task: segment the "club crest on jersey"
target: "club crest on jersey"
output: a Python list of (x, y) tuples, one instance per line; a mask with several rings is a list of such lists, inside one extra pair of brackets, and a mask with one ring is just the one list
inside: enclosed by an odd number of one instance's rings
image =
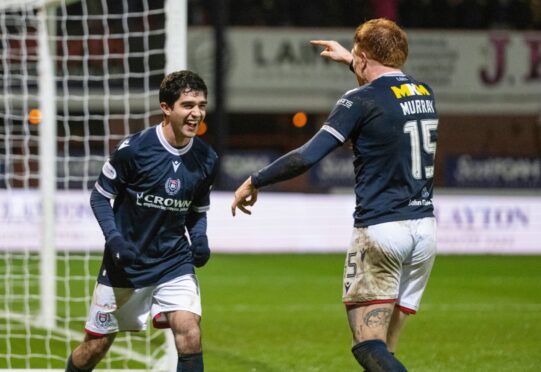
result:
[(173, 195), (177, 194), (180, 189), (181, 183), (180, 179), (176, 179), (168, 178), (165, 185), (165, 190), (167, 194), (172, 196)]
[(106, 328), (110, 326), (112, 320), (110, 314), (99, 311), (96, 314), (96, 319), (95, 317), (96, 322), (96, 326), (100, 328)]

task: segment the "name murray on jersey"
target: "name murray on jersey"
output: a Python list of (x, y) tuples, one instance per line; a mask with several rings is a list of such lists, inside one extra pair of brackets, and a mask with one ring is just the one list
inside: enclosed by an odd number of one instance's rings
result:
[[(407, 100), (409, 101), (399, 103), (402, 109), (404, 116), (423, 113), (435, 113), (434, 104), (433, 99), (421, 99)], [(430, 92), (421, 84), (406, 83), (399, 86), (392, 86), (391, 88), (397, 99), (400, 99), (415, 96), (431, 96)]]

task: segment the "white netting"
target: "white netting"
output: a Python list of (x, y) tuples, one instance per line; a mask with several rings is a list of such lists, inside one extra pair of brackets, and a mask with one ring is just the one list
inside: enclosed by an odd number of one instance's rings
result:
[[(55, 225), (57, 234), (64, 234), (64, 245), (56, 248), (56, 265), (50, 272), (41, 266), (43, 248), (39, 231), (43, 201), (39, 189), (46, 181), (40, 171), (40, 158), (46, 150), (56, 153), (56, 172), (55, 219), (68, 219), (82, 213), (88, 214), (89, 193), (104, 161), (120, 139), (160, 120), (157, 92), (165, 71), (165, 20), (164, 1), (128, 0), (110, 0), (14, 1), (0, 0), (0, 308), (0, 369), (62, 369), (70, 352), (83, 338), (83, 328), (101, 256), (100, 246), (88, 250), (84, 241)], [(150, 330), (146, 332), (119, 334), (112, 349), (99, 368), (104, 369), (157, 369), (166, 353), (165, 332)], [(39, 72), (40, 44), (40, 14), (46, 25), (48, 48), (51, 54), (56, 95), (56, 115), (51, 130), (56, 131), (55, 141), (49, 149), (39, 149), (41, 128), (38, 109), (55, 102), (55, 96), (47, 96), (48, 103), (40, 99), (39, 91), (44, 80)], [(48, 295), (39, 289), (44, 288), (44, 275), (52, 277), (56, 293), (51, 303), (54, 310), (53, 319), (44, 322), (43, 305)], [(66, 204), (68, 198), (76, 203)], [(46, 8), (38, 8), (46, 2)]]

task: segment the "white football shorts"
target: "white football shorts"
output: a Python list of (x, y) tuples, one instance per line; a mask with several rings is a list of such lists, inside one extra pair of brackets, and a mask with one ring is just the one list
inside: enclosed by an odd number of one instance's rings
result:
[(417, 312), (422, 296), (427, 284), (436, 254), (436, 223), (435, 218), (421, 218), (423, 219), (407, 220), (377, 224), (363, 228), (354, 228), (344, 267), (343, 288), (343, 303), (348, 304), (356, 304), (365, 305), (379, 303), (395, 302), (404, 311), (413, 314)]
[(93, 298), (85, 328), (85, 332), (97, 336), (124, 331), (140, 331), (146, 329), (148, 316), (151, 314), (155, 328), (169, 328), (166, 317), (161, 313), (180, 310), (191, 312), (201, 316), (202, 310), (198, 281), (195, 275), (190, 274), (181, 276), (167, 282), (158, 285), (141, 288), (116, 288), (97, 283), (94, 291)]

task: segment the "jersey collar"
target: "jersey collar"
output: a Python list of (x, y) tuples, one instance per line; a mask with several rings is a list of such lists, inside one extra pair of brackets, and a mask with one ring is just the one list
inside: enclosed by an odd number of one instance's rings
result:
[(157, 136), (162, 146), (169, 152), (174, 155), (183, 155), (187, 153), (191, 148), (193, 144), (193, 138), (190, 139), (189, 143), (185, 146), (181, 148), (176, 148), (167, 142), (163, 133), (162, 126), (161, 124), (160, 124), (156, 126), (156, 130)]
[(401, 76), (405, 76), (405, 74), (401, 71), (391, 71), (393, 72), (389, 72), (383, 73), (375, 78), (374, 80), (376, 80), (382, 77), (392, 77)]

